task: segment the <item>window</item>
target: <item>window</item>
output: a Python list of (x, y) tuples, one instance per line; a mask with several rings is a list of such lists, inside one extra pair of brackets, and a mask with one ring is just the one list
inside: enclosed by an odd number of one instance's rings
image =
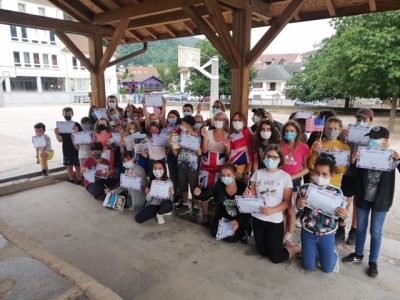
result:
[(15, 51), (13, 53), (14, 58), (14, 62), (15, 66), (21, 66), (20, 53)]
[(57, 55), (53, 55), (51, 56), (52, 60), (52, 64), (53, 68), (58, 68), (58, 66)]
[(41, 79), (42, 87), (43, 91), (65, 91), (65, 78), (49, 77), (41, 77)]
[(17, 27), (16, 26), (10, 25), (10, 28), (11, 40), (18, 41)]
[(31, 67), (30, 57), (30, 53), (29, 52), (25, 52), (23, 53), (24, 57), (24, 66), (27, 67)]
[(262, 89), (263, 87), (263, 83), (261, 82), (254, 82), (253, 84), (253, 88), (257, 88)]
[(49, 65), (49, 58), (48, 54), (43, 54), (42, 56), (43, 60), (43, 64), (45, 68), (46, 66), (48, 69)]
[(45, 8), (41, 7), (38, 7), (38, 15), (43, 16), (45, 16)]
[(33, 53), (34, 66), (38, 68), (40, 68), (40, 58), (38, 53)]
[(76, 57), (72, 57), (72, 61), (73, 69), (78, 69), (78, 66)]
[(54, 32), (50, 31), (49, 34), (50, 32), (50, 44), (55, 45), (56, 45), (55, 35)]
[(276, 82), (270, 82), (270, 86), (269, 90), (271, 91), (275, 91), (276, 89)]
[(18, 4), (18, 10), (19, 12), (23, 12), (24, 14), (25, 10), (25, 4), (19, 3)]
[(36, 77), (16, 77), (14, 78), (10, 77), (10, 83), (12, 92), (13, 91), (37, 91), (37, 82)]
[(22, 41), (27, 42), (28, 40), (27, 34), (27, 30), (26, 27), (21, 27), (21, 31)]

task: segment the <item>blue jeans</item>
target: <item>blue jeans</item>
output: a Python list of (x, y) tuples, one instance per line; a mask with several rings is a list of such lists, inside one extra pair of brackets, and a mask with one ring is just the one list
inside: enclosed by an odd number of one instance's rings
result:
[(302, 257), (302, 262), (303, 266), (306, 270), (310, 270), (315, 269), (317, 260), (319, 260), (322, 268), (323, 272), (329, 273), (333, 271), (337, 262), (338, 255), (335, 249), (335, 233), (323, 236), (317, 236), (309, 232), (302, 228), (301, 233)]
[(365, 203), (365, 205), (362, 209), (357, 207), (356, 213), (357, 217), (357, 223), (356, 244), (355, 251), (357, 255), (363, 255), (366, 238), (367, 229), (368, 225), (368, 219), (370, 211), (371, 213), (371, 220), (370, 233), (371, 237), (370, 244), (370, 249), (369, 262), (377, 262), (379, 255), (381, 245), (382, 237), (382, 229), (385, 219), (387, 212), (381, 211), (375, 211), (372, 203)]

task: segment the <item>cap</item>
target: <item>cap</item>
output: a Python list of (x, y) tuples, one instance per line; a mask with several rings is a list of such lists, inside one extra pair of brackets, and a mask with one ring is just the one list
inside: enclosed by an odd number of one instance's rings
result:
[(136, 108), (133, 112), (135, 115), (135, 113), (139, 114), (144, 115), (143, 109), (140, 107)]
[(389, 138), (389, 131), (387, 128), (380, 126), (376, 126), (372, 128), (369, 133), (368, 133), (364, 136), (368, 136), (372, 139), (376, 139)]
[(355, 116), (355, 117), (360, 116), (361, 116), (365, 117), (370, 118), (371, 121), (374, 117), (374, 113), (371, 109), (367, 108), (362, 108), (358, 110)]
[(252, 111), (255, 115), (262, 116), (266, 116), (266, 110), (263, 108), (256, 108), (252, 109)]
[(196, 122), (194, 117), (190, 115), (187, 115), (183, 117), (182, 120), (183, 121), (187, 123), (192, 126), (194, 126)]

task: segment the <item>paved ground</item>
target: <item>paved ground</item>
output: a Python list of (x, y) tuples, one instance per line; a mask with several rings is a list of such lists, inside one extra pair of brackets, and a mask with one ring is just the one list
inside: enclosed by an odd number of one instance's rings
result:
[[(236, 244), (232, 245), (216, 241), (209, 236), (206, 230), (199, 226), (174, 217), (167, 217), (166, 225), (158, 225), (154, 220), (142, 225), (134, 223), (130, 211), (118, 212), (103, 208), (100, 203), (89, 196), (84, 189), (66, 182), (14, 194), (0, 198), (0, 218), (18, 230), (24, 232), (48, 250), (109, 287), (124, 299), (268, 299), (397, 299), (400, 292), (398, 281), (400, 274), (400, 242), (384, 239), (380, 267), (381, 275), (374, 280), (365, 275), (366, 264), (349, 266), (341, 265), (339, 274), (325, 274), (320, 271), (306, 272), (301, 269), (298, 260), (294, 259), (287, 263), (275, 265), (257, 255), (253, 245)], [(351, 251), (349, 247), (341, 245), (339, 251), (341, 256)], [(2, 271), (0, 261), (0, 276)], [(20, 297), (17, 299), (32, 299)]]

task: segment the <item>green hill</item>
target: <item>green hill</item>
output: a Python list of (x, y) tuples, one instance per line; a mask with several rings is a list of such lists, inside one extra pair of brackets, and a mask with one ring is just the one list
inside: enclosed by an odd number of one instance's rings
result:
[[(193, 47), (201, 39), (192, 37), (186, 37), (188, 38), (183, 38), (150, 42), (148, 42), (148, 47), (147, 52), (143, 54), (136, 57), (132, 59), (126, 61), (121, 65), (126, 65), (130, 64), (147, 66), (148, 65), (155, 65), (167, 63), (176, 62), (177, 60), (177, 50), (178, 45)], [(116, 58), (123, 56), (138, 50), (142, 48), (142, 44), (130, 44), (128, 45), (122, 45), (117, 48), (116, 54)]]

